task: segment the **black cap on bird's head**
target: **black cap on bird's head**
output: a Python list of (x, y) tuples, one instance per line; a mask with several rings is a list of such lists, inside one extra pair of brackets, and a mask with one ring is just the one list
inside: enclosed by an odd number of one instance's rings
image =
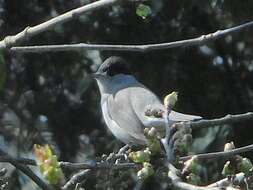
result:
[(114, 76), (118, 74), (130, 74), (130, 66), (127, 62), (127, 61), (120, 57), (116, 56), (112, 56), (108, 58), (100, 65), (100, 66), (95, 74), (95, 75), (99, 75)]

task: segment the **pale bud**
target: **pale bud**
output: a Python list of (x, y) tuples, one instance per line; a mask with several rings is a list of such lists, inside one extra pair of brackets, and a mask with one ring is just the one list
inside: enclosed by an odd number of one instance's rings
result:
[(174, 107), (175, 104), (178, 98), (178, 93), (174, 91), (174, 92), (171, 93), (164, 98), (164, 105), (167, 107)]
[(224, 147), (224, 151), (229, 151), (235, 149), (235, 146), (233, 141), (229, 142), (231, 143), (226, 143)]

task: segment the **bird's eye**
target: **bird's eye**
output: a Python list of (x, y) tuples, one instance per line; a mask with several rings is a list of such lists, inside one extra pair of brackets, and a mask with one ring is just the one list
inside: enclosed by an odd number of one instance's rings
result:
[(102, 70), (102, 72), (107, 72), (108, 71), (108, 67), (104, 67)]

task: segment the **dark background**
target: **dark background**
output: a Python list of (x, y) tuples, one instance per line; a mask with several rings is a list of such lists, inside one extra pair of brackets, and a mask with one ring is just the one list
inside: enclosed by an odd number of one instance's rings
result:
[[(178, 48), (165, 50), (158, 50), (146, 53), (128, 52), (99, 51), (53, 52), (37, 54), (29, 53), (23, 54), (6, 52), (1, 52), (0, 69), (0, 146), (14, 156), (31, 157), (33, 144), (43, 144), (48, 143), (54, 146), (61, 160), (79, 162), (106, 154), (118, 149), (122, 144), (113, 137), (107, 130), (102, 118), (99, 103), (100, 98), (97, 87), (88, 74), (95, 70), (104, 59), (112, 55), (119, 55), (127, 59), (133, 66), (136, 77), (158, 95), (161, 99), (167, 94), (174, 90), (179, 92), (179, 99), (175, 109), (181, 112), (199, 115), (205, 118), (216, 118), (229, 114), (244, 113), (252, 110), (253, 96), (253, 39), (252, 35), (253, 27), (200, 46)], [(135, 14), (138, 3), (129, 3), (125, 2), (118, 6), (103, 8), (87, 14), (34, 37), (22, 45), (57, 44), (66, 44), (84, 42), (103, 44), (143, 44), (167, 42), (191, 38), (241, 24), (253, 19), (253, 0), (213, 0), (209, 1), (191, 0), (150, 0), (146, 2), (152, 9), (152, 15), (145, 20)], [(81, 5), (91, 2), (87, 0), (29, 0), (0, 0), (0, 38), (22, 31), (27, 26), (33, 26)], [(253, 143), (252, 122), (249, 121), (230, 126), (194, 131), (193, 152), (206, 152), (223, 149), (223, 144), (232, 140), (237, 147)], [(14, 189), (24, 186), (25, 182), (20, 179)], [(252, 158), (252, 153), (246, 155)], [(87, 182), (93, 188), (94, 184)], [(214, 168), (216, 163), (211, 163)]]

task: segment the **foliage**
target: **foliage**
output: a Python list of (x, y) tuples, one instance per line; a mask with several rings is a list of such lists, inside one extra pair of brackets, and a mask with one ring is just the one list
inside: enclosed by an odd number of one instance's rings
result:
[(142, 19), (146, 19), (149, 15), (151, 15), (152, 12), (150, 7), (148, 5), (140, 4), (139, 4), (136, 10), (136, 14), (142, 18)]
[(59, 183), (61, 178), (63, 177), (63, 174), (58, 161), (57, 156), (53, 154), (52, 149), (47, 145), (43, 146), (37, 145), (34, 146), (34, 151), (37, 159), (38, 165), (42, 174), (43, 174), (44, 178), (48, 180), (50, 184), (51, 184), (55, 185)]

